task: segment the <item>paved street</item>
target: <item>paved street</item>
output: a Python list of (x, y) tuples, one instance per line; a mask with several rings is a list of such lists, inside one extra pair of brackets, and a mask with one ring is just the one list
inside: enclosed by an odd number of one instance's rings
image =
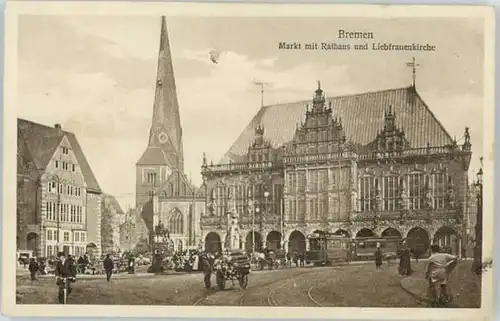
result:
[[(230, 281), (226, 283), (227, 290), (221, 291), (215, 290), (215, 277), (212, 278), (213, 288), (209, 290), (204, 288), (202, 273), (187, 274), (155, 275), (141, 274), (132, 276), (127, 274), (116, 275), (110, 284), (105, 282), (104, 276), (85, 276), (79, 278), (69, 299), (70, 304), (170, 305), (269, 306), (337, 306), (386, 307), (420, 307), (419, 302), (400, 287), (400, 278), (396, 274), (396, 263), (389, 267), (385, 264), (384, 269), (376, 271), (373, 264), (354, 264), (349, 266), (290, 268), (268, 271), (255, 271), (250, 274), (248, 288), (242, 291), (237, 283), (233, 286)], [(17, 297), (18, 303), (55, 303), (57, 290), (53, 278), (42, 277), (32, 285), (26, 276), (19, 276), (18, 280)]]

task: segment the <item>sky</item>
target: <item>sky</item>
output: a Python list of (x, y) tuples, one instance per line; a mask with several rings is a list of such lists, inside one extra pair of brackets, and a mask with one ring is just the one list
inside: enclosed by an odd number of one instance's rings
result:
[[(482, 152), (483, 64), (483, 25), (480, 19), (424, 18), (389, 19), (349, 18), (269, 18), (167, 17), (167, 21), (183, 130), (185, 171), (199, 187), (201, 180), (200, 169), (203, 151), (215, 164), (219, 161), (260, 108), (260, 88), (253, 83), (257, 81), (268, 82), (264, 94), (264, 105), (310, 99), (319, 79), (327, 96), (332, 96), (408, 86), (412, 82), (411, 69), (405, 65), (414, 57), (420, 65), (417, 70), (417, 90), (444, 127), (461, 142), (466, 125), (470, 128), (473, 156), (471, 170), (477, 170)], [(124, 209), (135, 206), (135, 165), (146, 148), (152, 116), (161, 20), (160, 16), (87, 16), (28, 15), (19, 17), (18, 66), (18, 117), (52, 126), (58, 122), (66, 130), (75, 133), (103, 191), (115, 196)], [(278, 42), (337, 42), (337, 29), (374, 32), (373, 42), (412, 43), (428, 43), (436, 46), (436, 52), (328, 51), (278, 51)], [(214, 64), (210, 59), (210, 50), (220, 51), (219, 64)], [(350, 44), (363, 42), (351, 39)]]

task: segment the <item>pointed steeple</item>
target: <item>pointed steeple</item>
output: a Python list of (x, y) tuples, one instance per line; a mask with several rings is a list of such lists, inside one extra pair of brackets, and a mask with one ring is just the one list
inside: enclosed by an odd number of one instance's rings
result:
[(156, 82), (155, 97), (153, 107), (153, 112), (152, 125), (150, 131), (148, 147), (160, 147), (170, 167), (176, 168), (183, 172), (183, 153), (182, 130), (180, 120), (180, 115), (173, 67), (167, 28), (165, 17), (161, 17), (161, 27), (159, 53)]

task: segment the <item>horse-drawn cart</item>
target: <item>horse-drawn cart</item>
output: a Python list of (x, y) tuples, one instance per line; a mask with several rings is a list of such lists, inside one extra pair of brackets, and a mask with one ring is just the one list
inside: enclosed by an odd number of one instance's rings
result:
[(214, 269), (216, 276), (217, 287), (221, 290), (225, 289), (226, 281), (231, 280), (234, 286), (234, 281), (237, 280), (241, 288), (244, 289), (248, 286), (248, 276), (250, 272), (250, 261), (246, 255), (242, 252), (236, 251), (223, 256), (217, 259), (214, 263)]

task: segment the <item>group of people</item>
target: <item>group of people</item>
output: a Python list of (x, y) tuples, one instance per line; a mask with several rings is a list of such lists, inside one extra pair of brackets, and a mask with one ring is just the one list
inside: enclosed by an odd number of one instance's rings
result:
[[(449, 251), (440, 251), (439, 245), (433, 244), (430, 248), (430, 257), (428, 258), (424, 273), (426, 279), (428, 283), (428, 288), (427, 295), (430, 300), (433, 307), (445, 307), (452, 299), (448, 285), (450, 275), (458, 263), (458, 257), (447, 252)], [(398, 271), (400, 275), (406, 277), (412, 275), (411, 260), (411, 255), (413, 252), (404, 241), (398, 254), (399, 258), (399, 266)], [(376, 269), (378, 269), (382, 266), (383, 258), (383, 254), (380, 248), (380, 244), (377, 244), (377, 248), (375, 252), (375, 261)], [(415, 257), (418, 264), (418, 256)]]

